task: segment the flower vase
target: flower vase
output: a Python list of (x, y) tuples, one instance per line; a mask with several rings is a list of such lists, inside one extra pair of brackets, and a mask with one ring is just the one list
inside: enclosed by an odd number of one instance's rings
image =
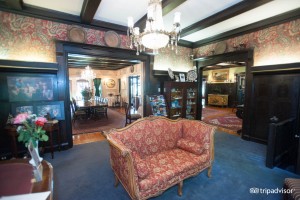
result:
[(36, 166), (36, 168), (39, 164), (39, 163), (44, 159), (39, 156), (39, 152), (38, 141), (34, 141), (36, 142), (36, 147), (34, 147), (32, 143), (29, 145), (28, 146), (29, 151), (31, 156), (31, 160), (29, 162), (32, 166)]

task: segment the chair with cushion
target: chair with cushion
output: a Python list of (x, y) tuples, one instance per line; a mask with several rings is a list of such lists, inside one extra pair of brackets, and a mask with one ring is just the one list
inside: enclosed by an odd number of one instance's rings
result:
[(108, 119), (107, 110), (108, 110), (108, 106), (106, 105), (104, 106), (98, 107), (93, 109), (94, 113), (93, 112), (94, 116), (98, 117), (96, 116), (100, 116), (99, 117), (103, 116), (107, 119)]
[(83, 110), (77, 110), (76, 112), (75, 107), (75, 106), (71, 100), (70, 104), (73, 115), (72, 121), (74, 125), (75, 121), (75, 120), (80, 119), (86, 119), (87, 117), (87, 112)]
[(139, 114), (133, 114), (129, 111), (131, 111), (131, 107), (130, 104), (129, 104), (125, 102), (124, 105), (126, 118), (125, 122), (125, 126), (127, 126), (127, 124), (132, 124), (130, 123), (134, 120), (137, 120), (143, 117)]

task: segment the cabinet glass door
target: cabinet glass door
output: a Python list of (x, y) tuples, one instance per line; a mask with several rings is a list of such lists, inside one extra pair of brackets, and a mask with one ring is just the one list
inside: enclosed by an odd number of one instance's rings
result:
[(179, 117), (182, 117), (183, 98), (182, 93), (183, 95), (182, 89), (174, 88), (172, 88), (171, 91), (171, 98), (170, 113), (170, 117), (171, 119), (175, 119)]
[(186, 98), (187, 96), (186, 105), (186, 118), (189, 119), (195, 119), (196, 117), (196, 96), (197, 98), (196, 92), (196, 88), (187, 88), (186, 93), (187, 91)]

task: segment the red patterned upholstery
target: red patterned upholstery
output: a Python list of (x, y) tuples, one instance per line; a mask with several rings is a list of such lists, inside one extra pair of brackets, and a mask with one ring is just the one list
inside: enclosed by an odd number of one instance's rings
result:
[(200, 121), (183, 119), (176, 120), (172, 120), (162, 117), (151, 117), (141, 119), (122, 129), (115, 129), (106, 135), (111, 147), (111, 162), (112, 168), (116, 176), (121, 182), (133, 200), (134, 199), (146, 199), (158, 195), (170, 187), (189, 177), (196, 175), (203, 170), (212, 166), (213, 156), (213, 136), (215, 131), (215, 127), (206, 124)]

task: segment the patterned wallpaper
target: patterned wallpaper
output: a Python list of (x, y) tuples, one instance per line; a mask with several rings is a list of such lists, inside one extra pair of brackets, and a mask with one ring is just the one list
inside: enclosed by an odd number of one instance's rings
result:
[[(55, 47), (55, 40), (68, 41), (67, 33), (72, 26), (66, 24), (19, 15), (0, 11), (0, 59), (32, 61), (49, 62), (56, 62)], [(247, 48), (254, 48), (254, 65), (261, 65), (285, 63), (296, 62), (300, 62), (300, 19), (291, 21), (258, 31), (229, 39), (224, 41), (227, 45), (227, 52), (234, 51), (233, 47), (241, 44), (245, 44)], [(189, 59), (192, 50), (184, 47), (178, 47), (178, 53), (167, 48), (161, 49), (158, 55), (155, 56), (154, 69), (159, 70), (166, 70), (170, 68), (174, 71), (187, 71), (192, 68), (192, 63)], [(86, 43), (101, 46), (105, 46), (104, 37), (105, 32), (94, 29), (84, 28), (87, 35), (87, 39)], [(197, 57), (211, 55), (211, 51), (214, 50), (218, 43), (213, 43), (193, 50), (193, 54)], [(120, 35), (121, 39), (121, 43), (120, 48), (128, 48), (126, 45), (126, 35)]]
[[(247, 34), (229, 39), (224, 41), (227, 45), (226, 52), (235, 51), (234, 47), (241, 44), (245, 44), (245, 48), (254, 48), (254, 66), (266, 65), (288, 63), (296, 62), (300, 62), (300, 19), (295, 20), (271, 27)], [(218, 43), (214, 43), (208, 45), (197, 48), (193, 50), (194, 54), (198, 57), (212, 55), (211, 51), (215, 50)]]
[(189, 55), (193, 54), (192, 53), (192, 49), (178, 46), (177, 49), (177, 54), (174, 48), (174, 50), (173, 50), (169, 48), (164, 48), (160, 50), (159, 49), (159, 54), (155, 56), (154, 65), (154, 69), (157, 70), (162, 70), (167, 71), (169, 67), (172, 71), (186, 72), (192, 69), (193, 65), (193, 63), (191, 59), (190, 61)]
[[(55, 47), (55, 40), (68, 41), (68, 30), (74, 26), (61, 23), (24, 16), (0, 11), (0, 42), (1, 40), (0, 49), (0, 59), (47, 62), (56, 62)], [(178, 49), (178, 54), (173, 54), (175, 53), (166, 49), (161, 50), (160, 54), (156, 56), (154, 65), (159, 69), (176, 68), (183, 69), (191, 67), (192, 63), (188, 59), (188, 55), (191, 51), (191, 49), (180, 47)], [(105, 46), (104, 37), (105, 32), (99, 30), (84, 28), (87, 36), (87, 40), (86, 43), (101, 46)], [(120, 35), (121, 39), (121, 43), (120, 48), (128, 48), (126, 44), (127, 39), (127, 35)]]

